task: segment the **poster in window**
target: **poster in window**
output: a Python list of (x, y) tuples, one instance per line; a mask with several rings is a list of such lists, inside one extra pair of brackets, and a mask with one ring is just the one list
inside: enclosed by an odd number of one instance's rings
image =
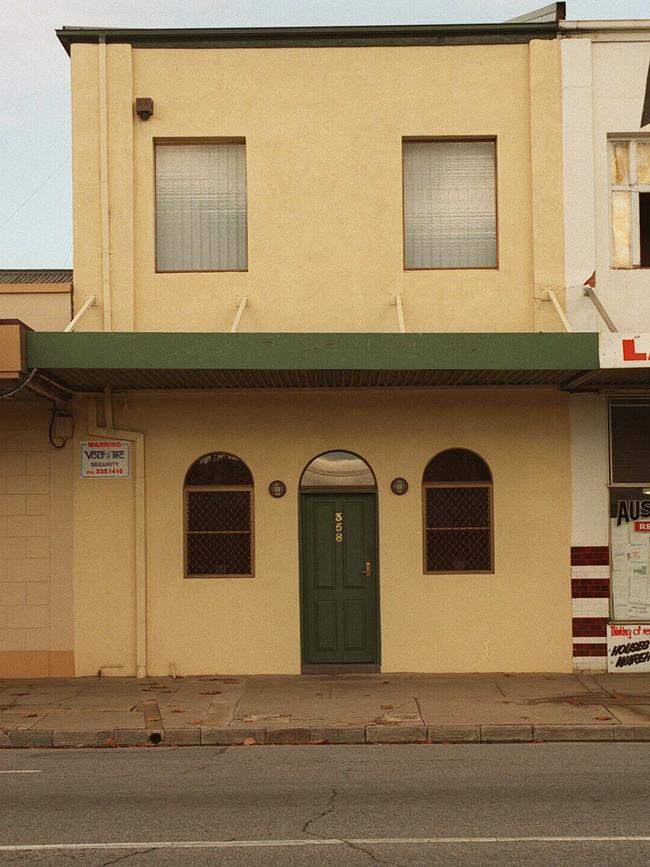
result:
[(612, 488), (610, 492), (610, 529), (613, 620), (624, 620), (650, 621), (650, 497), (640, 488)]

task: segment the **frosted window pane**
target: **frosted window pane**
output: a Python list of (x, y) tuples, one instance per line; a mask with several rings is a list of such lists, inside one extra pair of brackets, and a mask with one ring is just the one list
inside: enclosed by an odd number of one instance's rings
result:
[(404, 187), (405, 263), (407, 268), (452, 268), (497, 267), (496, 222), (495, 142), (404, 142)]
[(637, 183), (642, 184), (650, 184), (650, 141), (637, 141), (636, 148), (637, 178)]
[(612, 196), (612, 220), (614, 267), (632, 268), (632, 192), (613, 191)]
[(234, 270), (247, 268), (246, 184), (245, 149), (244, 143), (213, 143), (215, 144), (156, 145), (156, 255), (157, 270)]
[(612, 184), (617, 185), (625, 185), (629, 184), (629, 146), (628, 142), (612, 142), (610, 148), (610, 157), (611, 163), (610, 167)]

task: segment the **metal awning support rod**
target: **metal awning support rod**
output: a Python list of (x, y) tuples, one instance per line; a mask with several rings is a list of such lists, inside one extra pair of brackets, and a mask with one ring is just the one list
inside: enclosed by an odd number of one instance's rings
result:
[(397, 294), (391, 297), (391, 305), (396, 307), (397, 316), (399, 332), (402, 333), (406, 333), (405, 323), (404, 318), (402, 300), (401, 294)]
[(547, 289), (546, 292), (548, 300), (550, 300), (554, 307), (567, 333), (572, 333), (573, 329), (570, 324), (561, 306), (557, 297), (552, 289)]
[(236, 333), (238, 329), (244, 311), (248, 304), (248, 298), (246, 295), (239, 299), (239, 305), (232, 324), (230, 331), (232, 333)]
[(88, 297), (80, 309), (70, 322), (64, 329), (64, 332), (72, 332), (77, 324), (89, 308), (95, 305), (97, 296), (93, 295)]
[(618, 330), (602, 304), (596, 293), (594, 288), (588, 285), (584, 285), (584, 295), (590, 298), (602, 319), (605, 323), (611, 332), (617, 333)]

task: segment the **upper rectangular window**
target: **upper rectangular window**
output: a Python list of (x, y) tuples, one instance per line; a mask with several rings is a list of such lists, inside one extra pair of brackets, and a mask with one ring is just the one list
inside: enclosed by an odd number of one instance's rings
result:
[(247, 269), (247, 216), (245, 142), (227, 142), (176, 143), (155, 143), (156, 205), (156, 271), (223, 271)]
[(626, 139), (610, 139), (609, 147), (612, 241), (612, 265), (616, 268), (650, 268), (650, 138), (630, 138)]
[(496, 142), (492, 140), (404, 140), (403, 147), (404, 222), (405, 269), (460, 269), (497, 268), (496, 178)]

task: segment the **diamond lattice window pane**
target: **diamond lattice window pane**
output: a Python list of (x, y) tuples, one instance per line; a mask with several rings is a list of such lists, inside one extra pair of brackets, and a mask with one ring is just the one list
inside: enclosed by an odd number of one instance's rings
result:
[(251, 527), (250, 491), (190, 491), (187, 495), (187, 530), (192, 531), (250, 531)]
[(187, 575), (251, 575), (251, 539), (249, 534), (236, 534), (192, 533), (187, 535)]

